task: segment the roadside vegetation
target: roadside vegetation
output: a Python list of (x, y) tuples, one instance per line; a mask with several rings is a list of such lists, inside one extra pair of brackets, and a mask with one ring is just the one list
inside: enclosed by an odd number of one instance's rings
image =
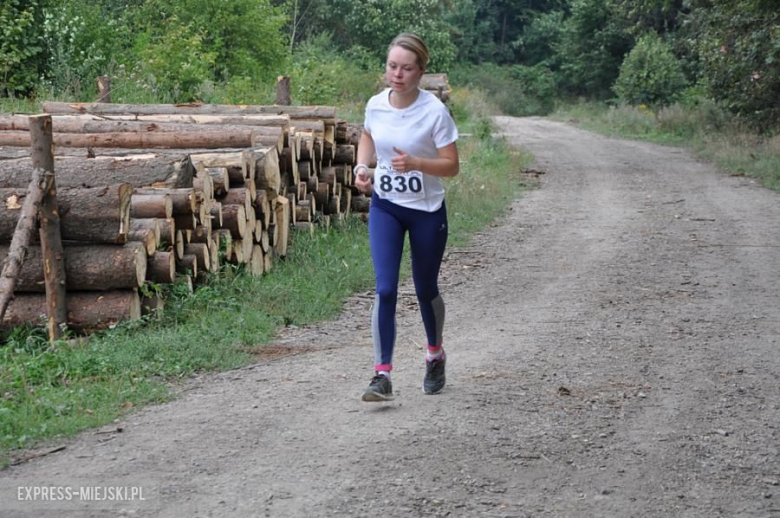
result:
[(644, 105), (635, 106), (623, 105), (612, 106), (601, 103), (581, 103), (562, 106), (551, 116), (557, 119), (569, 122), (606, 135), (645, 140), (663, 144), (689, 148), (699, 157), (718, 165), (725, 173), (752, 177), (766, 187), (780, 192), (780, 135), (760, 135), (743, 122), (734, 119), (726, 112), (714, 105), (685, 106), (678, 103), (655, 111)]
[[(747, 174), (780, 191), (780, 46), (780, 16), (772, 0), (691, 0), (683, 3), (660, 0), (488, 0), (396, 0), (389, 2), (350, 0), (29, 0), (6, 0), (0, 7), (0, 113), (37, 113), (43, 100), (94, 101), (97, 76), (110, 75), (113, 103), (197, 102), (236, 104), (273, 104), (277, 75), (291, 76), (293, 103), (335, 105), (340, 117), (359, 124), (366, 100), (379, 89), (386, 45), (401, 30), (418, 32), (433, 51), (429, 72), (446, 72), (454, 88), (450, 106), (460, 129), (461, 175), (447, 181), (452, 245), (464, 245), (471, 234), (493, 221), (522, 190), (519, 173), (531, 160), (492, 136), (491, 115), (550, 116), (605, 133), (689, 147), (734, 174)], [(365, 224), (356, 219), (313, 236), (295, 233), (288, 258), (260, 279), (228, 266), (192, 294), (177, 286), (170, 287), (165, 310), (154, 318), (126, 324), (83, 340), (62, 341), (50, 347), (40, 328), (15, 329), (0, 346), (0, 465), (6, 464), (23, 449), (108, 422), (145, 404), (164, 401), (176, 395), (176, 384), (196, 373), (235, 368), (250, 363), (281, 327), (305, 325), (337, 315), (346, 296), (373, 286)]]

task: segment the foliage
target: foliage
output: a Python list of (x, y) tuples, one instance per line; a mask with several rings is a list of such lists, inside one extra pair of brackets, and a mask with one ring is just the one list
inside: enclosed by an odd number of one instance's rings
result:
[(488, 63), (478, 66), (474, 65), (460, 66), (451, 70), (451, 82), (460, 86), (465, 86), (485, 92), (491, 103), (497, 106), (500, 111), (508, 115), (520, 116), (531, 115), (544, 115), (552, 110), (555, 87), (553, 75), (546, 67), (542, 66), (527, 67), (519, 65), (511, 66), (503, 66)]
[(696, 8), (691, 17), (698, 38), (692, 43), (699, 52), (701, 75), (707, 86), (712, 97), (722, 102), (732, 111), (757, 123), (761, 129), (777, 128), (780, 120), (780, 17), (780, 12), (774, 0), (694, 0), (693, 4)]
[(381, 86), (378, 67), (365, 70), (354, 64), (346, 57), (334, 50), (329, 33), (321, 33), (298, 44), (293, 55), (291, 76), (292, 88), (292, 98), (299, 104), (329, 104), (338, 98), (342, 104), (354, 104), (365, 103)]
[(562, 11), (553, 11), (548, 13), (541, 13), (531, 18), (521, 34), (516, 41), (515, 45), (524, 62), (529, 65), (543, 65), (555, 69), (559, 68), (560, 58), (556, 52), (556, 45), (562, 38), (565, 27), (564, 22), (566, 14)]
[(619, 67), (632, 45), (632, 38), (623, 31), (618, 20), (612, 17), (609, 5), (601, 0), (571, 0), (571, 16), (566, 19), (560, 39), (554, 46), (560, 66), (558, 80), (562, 92), (569, 95), (583, 95), (598, 99), (609, 98), (612, 86), (618, 75)]
[(166, 20), (166, 29), (160, 37), (148, 42), (144, 41), (139, 53), (140, 61), (139, 72), (148, 79), (154, 90), (161, 93), (168, 92), (176, 102), (192, 101), (201, 97), (200, 86), (210, 78), (210, 71), (217, 61), (217, 53), (207, 51), (203, 42), (203, 36), (191, 30), (189, 26), (183, 26), (178, 18), (174, 16)]
[(639, 39), (620, 67), (620, 74), (612, 88), (622, 101), (634, 104), (664, 105), (672, 103), (686, 85), (686, 79), (683, 74), (681, 65), (667, 44), (660, 39), (655, 33), (648, 33)]
[(450, 29), (443, 17), (446, 13), (446, 6), (439, 0), (367, 0), (360, 2), (349, 0), (333, 0), (329, 5), (321, 30), (325, 28), (333, 34), (334, 41), (340, 49), (349, 49), (354, 47), (372, 56), (377, 65), (384, 63), (388, 45), (396, 35), (402, 32), (415, 32), (427, 43), (431, 56), (429, 72), (447, 71), (455, 60), (456, 50), (450, 36)]
[(13, 95), (29, 93), (34, 87), (43, 67), (42, 58), (43, 54), (42, 35), (40, 29), (43, 16), (42, 4), (37, 0), (31, 0), (23, 2), (19, 0), (4, 0), (0, 7), (0, 95)]
[(689, 13), (685, 0), (607, 0), (617, 19), (621, 19), (626, 28), (627, 32), (637, 36), (650, 32), (661, 34), (673, 33), (681, 27), (685, 16)]
[(451, 38), (457, 53), (457, 60), (461, 62), (476, 63), (484, 60), (496, 61), (509, 49), (509, 45), (502, 45), (494, 38), (500, 20), (494, 2), (482, 2), (474, 0), (455, 0), (451, 11), (447, 13), (445, 19), (451, 27)]
[(43, 36), (47, 58), (47, 66), (44, 74), (45, 86), (69, 98), (93, 97), (96, 89), (95, 82), (97, 77), (111, 73), (115, 59), (122, 54), (129, 38), (126, 28), (115, 18), (95, 16), (95, 6), (82, 1), (75, 1), (51, 6), (44, 11)]
[(254, 81), (268, 82), (275, 77), (286, 62), (287, 50), (281, 30), (287, 18), (280, 8), (273, 7), (268, 0), (226, 0), (217, 3), (206, 0), (148, 0), (125, 15), (128, 23), (136, 29), (135, 56), (139, 61), (138, 72), (160, 89), (170, 91), (175, 101), (187, 101), (202, 98), (208, 81), (228, 82), (233, 79), (247, 77)]

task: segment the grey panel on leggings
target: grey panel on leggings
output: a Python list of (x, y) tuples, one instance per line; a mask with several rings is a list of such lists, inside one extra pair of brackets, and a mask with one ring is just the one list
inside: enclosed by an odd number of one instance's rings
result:
[(443, 338), (443, 330), (445, 318), (445, 305), (440, 294), (431, 301), (436, 323), (436, 343), (431, 345), (437, 345), (442, 344)]
[[(382, 351), (378, 320), (379, 316), (379, 295), (376, 294), (372, 312), (372, 334), (375, 357), (375, 365), (382, 364), (381, 357)], [(396, 327), (394, 321), (394, 327), (393, 342), (390, 348), (394, 348), (396, 337)]]

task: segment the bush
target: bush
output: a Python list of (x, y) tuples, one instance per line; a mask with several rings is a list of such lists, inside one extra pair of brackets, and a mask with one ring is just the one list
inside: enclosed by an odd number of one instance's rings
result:
[(4, 0), (0, 7), (0, 95), (7, 95), (28, 94), (36, 85), (43, 62), (42, 58), (43, 52), (41, 27), (42, 15), (41, 4), (34, 0), (23, 2), (16, 0)]
[(171, 17), (167, 29), (161, 38), (144, 46), (139, 55), (142, 59), (141, 74), (149, 80), (161, 95), (169, 94), (174, 102), (188, 102), (200, 99), (200, 87), (211, 77), (210, 72), (216, 61), (216, 53), (204, 50), (202, 36), (187, 26), (181, 25), (176, 17)]
[(703, 98), (694, 106), (678, 103), (663, 107), (656, 116), (658, 127), (662, 132), (680, 137), (690, 138), (698, 134), (703, 134), (721, 132), (735, 123), (727, 112), (721, 108), (713, 101)]
[(301, 42), (296, 48), (292, 59), (291, 86), (292, 101), (296, 104), (341, 104), (348, 105), (363, 104), (382, 87), (380, 80), (380, 69), (377, 65), (365, 71), (359, 64), (345, 57), (335, 50), (329, 36), (324, 33)]
[(487, 64), (456, 67), (450, 75), (451, 83), (485, 92), (490, 102), (496, 106), (502, 113), (513, 116), (546, 115), (553, 109), (553, 101), (554, 81), (551, 73), (547, 68), (542, 66), (526, 67), (517, 65), (512, 67), (504, 67), (489, 63)]
[(650, 33), (641, 37), (620, 66), (620, 73), (613, 87), (614, 91), (622, 101), (636, 105), (640, 104), (655, 105), (667, 105), (673, 102), (687, 83), (682, 70), (681, 64), (673, 54), (669, 46), (654, 33)]

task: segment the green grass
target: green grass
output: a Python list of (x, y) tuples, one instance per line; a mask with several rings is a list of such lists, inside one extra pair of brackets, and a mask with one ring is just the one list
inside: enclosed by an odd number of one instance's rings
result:
[(594, 103), (581, 103), (561, 108), (555, 113), (554, 118), (571, 122), (591, 130), (607, 135), (646, 140), (662, 144), (681, 146), (692, 149), (699, 157), (711, 161), (730, 174), (743, 174), (757, 179), (766, 187), (780, 192), (780, 136), (761, 136), (754, 133), (711, 103), (702, 102), (693, 108), (676, 105), (653, 111), (644, 106), (631, 106), (609, 107)]
[[(284, 326), (300, 326), (336, 317), (348, 295), (373, 287), (373, 273), (365, 223), (350, 217), (343, 227), (317, 231), (315, 235), (293, 232), (286, 259), (277, 261), (270, 273), (254, 278), (239, 268), (228, 266), (192, 293), (175, 286), (168, 290), (165, 310), (160, 318), (122, 324), (115, 329), (92, 335), (88, 340), (61, 342), (50, 348), (42, 330), (18, 329), (0, 347), (0, 465), (5, 465), (24, 449), (110, 422), (143, 405), (166, 401), (176, 396), (176, 384), (195, 373), (230, 369), (251, 363), (255, 355)], [(518, 173), (526, 157), (511, 153), (504, 142), (493, 140), (483, 130), (482, 137), (464, 137), (459, 143), (462, 164), (460, 175), (447, 181), (452, 246), (466, 244), (471, 233), (484, 227), (501, 214), (522, 189)], [(466, 134), (487, 125), (486, 119), (464, 115), (460, 130)], [(403, 275), (409, 275), (408, 258), (403, 267)]]

